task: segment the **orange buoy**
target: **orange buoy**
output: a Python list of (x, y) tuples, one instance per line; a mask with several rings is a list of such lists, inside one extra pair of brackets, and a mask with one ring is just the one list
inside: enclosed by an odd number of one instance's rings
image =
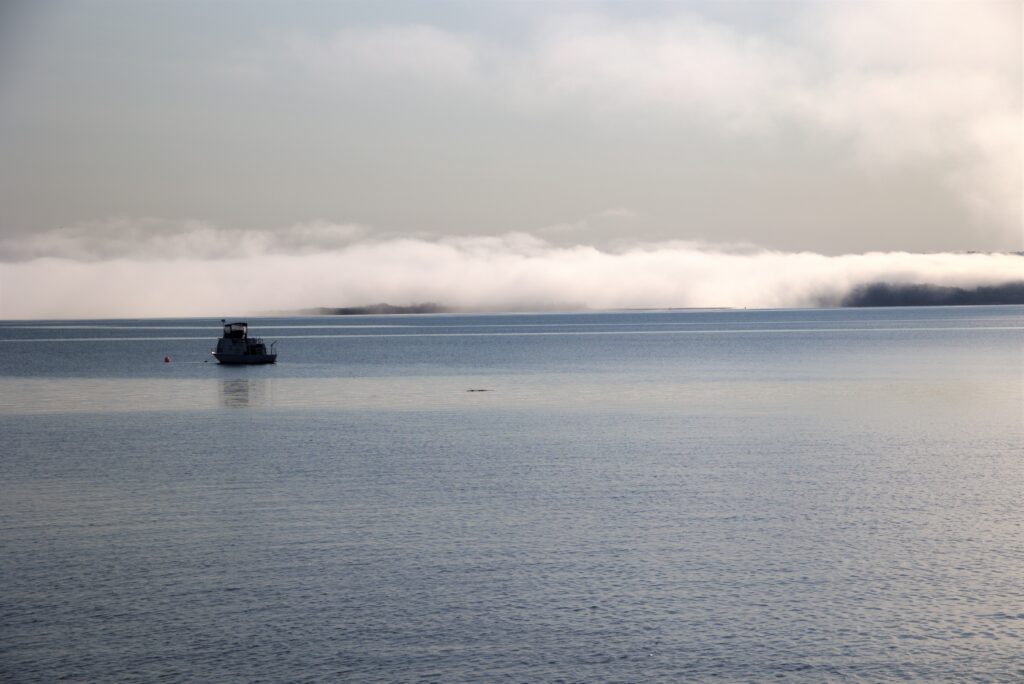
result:
[(170, 363), (170, 357), (165, 355), (164, 359), (164, 363)]

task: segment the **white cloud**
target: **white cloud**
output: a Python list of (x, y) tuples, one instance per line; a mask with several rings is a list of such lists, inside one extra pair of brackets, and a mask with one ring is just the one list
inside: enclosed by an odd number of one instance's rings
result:
[(695, 135), (771, 138), (796, 128), (841, 151), (835, 165), (856, 164), (886, 173), (927, 168), (976, 215), (980, 224), (990, 224), (1012, 244), (1023, 240), (1021, 184), (1022, 130), (1021, 5), (997, 0), (992, 2), (832, 2), (791, 6), (783, 26), (769, 30), (733, 25), (684, 12), (656, 19), (616, 19), (592, 12), (546, 17), (525, 42), (503, 45), (422, 25), (345, 30), (328, 40), (296, 39), (292, 48), (305, 64), (318, 70), (379, 79), (414, 78), (429, 82), (470, 84), (494, 103), (536, 116), (563, 110), (601, 125), (681, 126)]
[(968, 127), (967, 134), (975, 152), (968, 161), (950, 173), (948, 183), (978, 215), (998, 226), (1005, 226), (1018, 244), (1024, 244), (1024, 220), (1022, 216), (1024, 197), (1024, 151), (1021, 144), (1024, 131), (1024, 116), (1007, 113), (996, 113), (989, 117), (976, 120)]
[(177, 221), (155, 218), (133, 218), (120, 217), (99, 221), (85, 222), (54, 230), (34, 234), (0, 237), (0, 261), (22, 261), (49, 257), (77, 261), (104, 261), (117, 259), (156, 260), (245, 258), (272, 254), (300, 255), (340, 249), (367, 235), (366, 227), (353, 224), (338, 224), (325, 221), (308, 222), (274, 230), (248, 230), (219, 227), (209, 222), (196, 220)]
[(97, 260), (91, 252), (53, 246), (63, 237), (51, 235), (53, 256), (0, 264), (0, 318), (214, 315), (327, 306), (355, 306), (382, 301), (397, 304), (431, 301), (474, 310), (518, 310), (549, 306), (589, 307), (595, 309), (681, 307), (800, 307), (838, 300), (856, 286), (880, 281), (970, 287), (1024, 280), (1024, 256), (1000, 254), (933, 254), (877, 253), (831, 257), (812, 253), (786, 253), (728, 246), (674, 242), (638, 244), (612, 252), (585, 245), (558, 247), (530, 234), (440, 239), (400, 238), (346, 241), (344, 226), (336, 236), (331, 224), (301, 228), (328, 242), (339, 239), (331, 251), (299, 252), (283, 247), (279, 236), (293, 233), (289, 230), (270, 232), (277, 237), (250, 241), (245, 258), (229, 253), (213, 259), (198, 230), (184, 230), (162, 242), (163, 258), (123, 243), (124, 254)]
[(532, 56), (515, 76), (516, 90), (528, 102), (550, 106), (582, 104), (588, 111), (667, 121), (685, 120), (719, 133), (769, 135), (781, 125), (796, 126), (846, 142), (852, 159), (867, 167), (892, 171), (903, 165), (943, 168), (945, 182), (982, 220), (994, 222), (1013, 237), (1021, 238), (1021, 36), (1019, 8), (1011, 3), (828, 3), (817, 7), (795, 27), (789, 39), (730, 28), (687, 14), (663, 21), (617, 22), (596, 18), (558, 20), (541, 33)]
[(621, 22), (593, 15), (580, 15), (548, 21), (537, 36), (531, 50), (518, 61), (512, 72), (513, 92), (527, 104), (547, 106), (578, 102), (593, 112), (649, 117), (653, 113), (671, 117), (685, 114), (728, 129), (758, 127), (778, 113), (778, 107), (799, 75), (795, 59), (782, 47), (753, 34), (743, 34), (727, 26), (709, 22), (694, 15), (680, 15), (668, 20)]
[(1020, 67), (1011, 63), (1020, 57), (1020, 3), (1015, 0), (963, 1), (859, 0), (855, 2), (835, 2), (812, 4), (800, 20), (800, 31), (803, 40), (826, 56), (828, 64), (841, 64), (853, 69), (899, 69), (944, 66), (1001, 71)]

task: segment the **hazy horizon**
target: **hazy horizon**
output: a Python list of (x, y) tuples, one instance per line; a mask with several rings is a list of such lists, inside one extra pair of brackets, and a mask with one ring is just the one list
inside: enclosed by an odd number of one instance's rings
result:
[(872, 279), (974, 287), (1023, 279), (1020, 262), (963, 253), (1022, 251), (1022, 14), (1020, 2), (535, 3), (83, 3), (7, 2), (0, 17), (0, 318), (205, 314), (231, 304), (244, 311), (435, 300), (484, 309), (550, 301), (582, 307), (804, 306), (821, 292), (841, 292)]

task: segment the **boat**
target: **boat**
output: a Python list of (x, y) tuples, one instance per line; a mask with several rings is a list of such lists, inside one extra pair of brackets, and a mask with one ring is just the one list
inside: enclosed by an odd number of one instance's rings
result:
[(276, 362), (277, 355), (274, 349), (276, 342), (271, 344), (269, 353), (266, 345), (261, 338), (248, 336), (248, 326), (246, 322), (240, 322), (226, 323), (222, 318), (223, 330), (223, 337), (218, 339), (216, 348), (212, 353), (219, 363), (235, 365), (244, 364), (271, 364)]

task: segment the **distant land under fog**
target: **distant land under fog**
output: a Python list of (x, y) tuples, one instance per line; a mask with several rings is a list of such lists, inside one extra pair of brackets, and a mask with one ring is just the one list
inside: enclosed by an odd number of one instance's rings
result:
[(1024, 304), (1024, 280), (995, 286), (981, 286), (974, 288), (947, 287), (924, 284), (907, 284), (875, 283), (857, 287), (840, 301), (840, 306), (847, 307), (933, 306), (981, 305), (1001, 305)]
[[(965, 288), (920, 284), (900, 284), (881, 282), (859, 286), (838, 300), (825, 298), (816, 303), (822, 307), (871, 307), (926, 306), (999, 305), (1024, 305), (1024, 280), (1000, 285)], [(436, 303), (429, 302), (401, 306), (384, 303), (347, 307), (317, 307), (293, 312), (305, 315), (371, 315), (459, 313), (469, 311)], [(559, 307), (543, 307), (552, 310), (565, 310)]]
[(384, 303), (361, 306), (332, 308), (328, 307), (320, 307), (301, 310), (297, 313), (304, 315), (380, 315), (403, 314), (430, 314), (453, 313), (458, 312), (458, 309), (434, 303), (423, 303), (404, 306), (397, 306)]

